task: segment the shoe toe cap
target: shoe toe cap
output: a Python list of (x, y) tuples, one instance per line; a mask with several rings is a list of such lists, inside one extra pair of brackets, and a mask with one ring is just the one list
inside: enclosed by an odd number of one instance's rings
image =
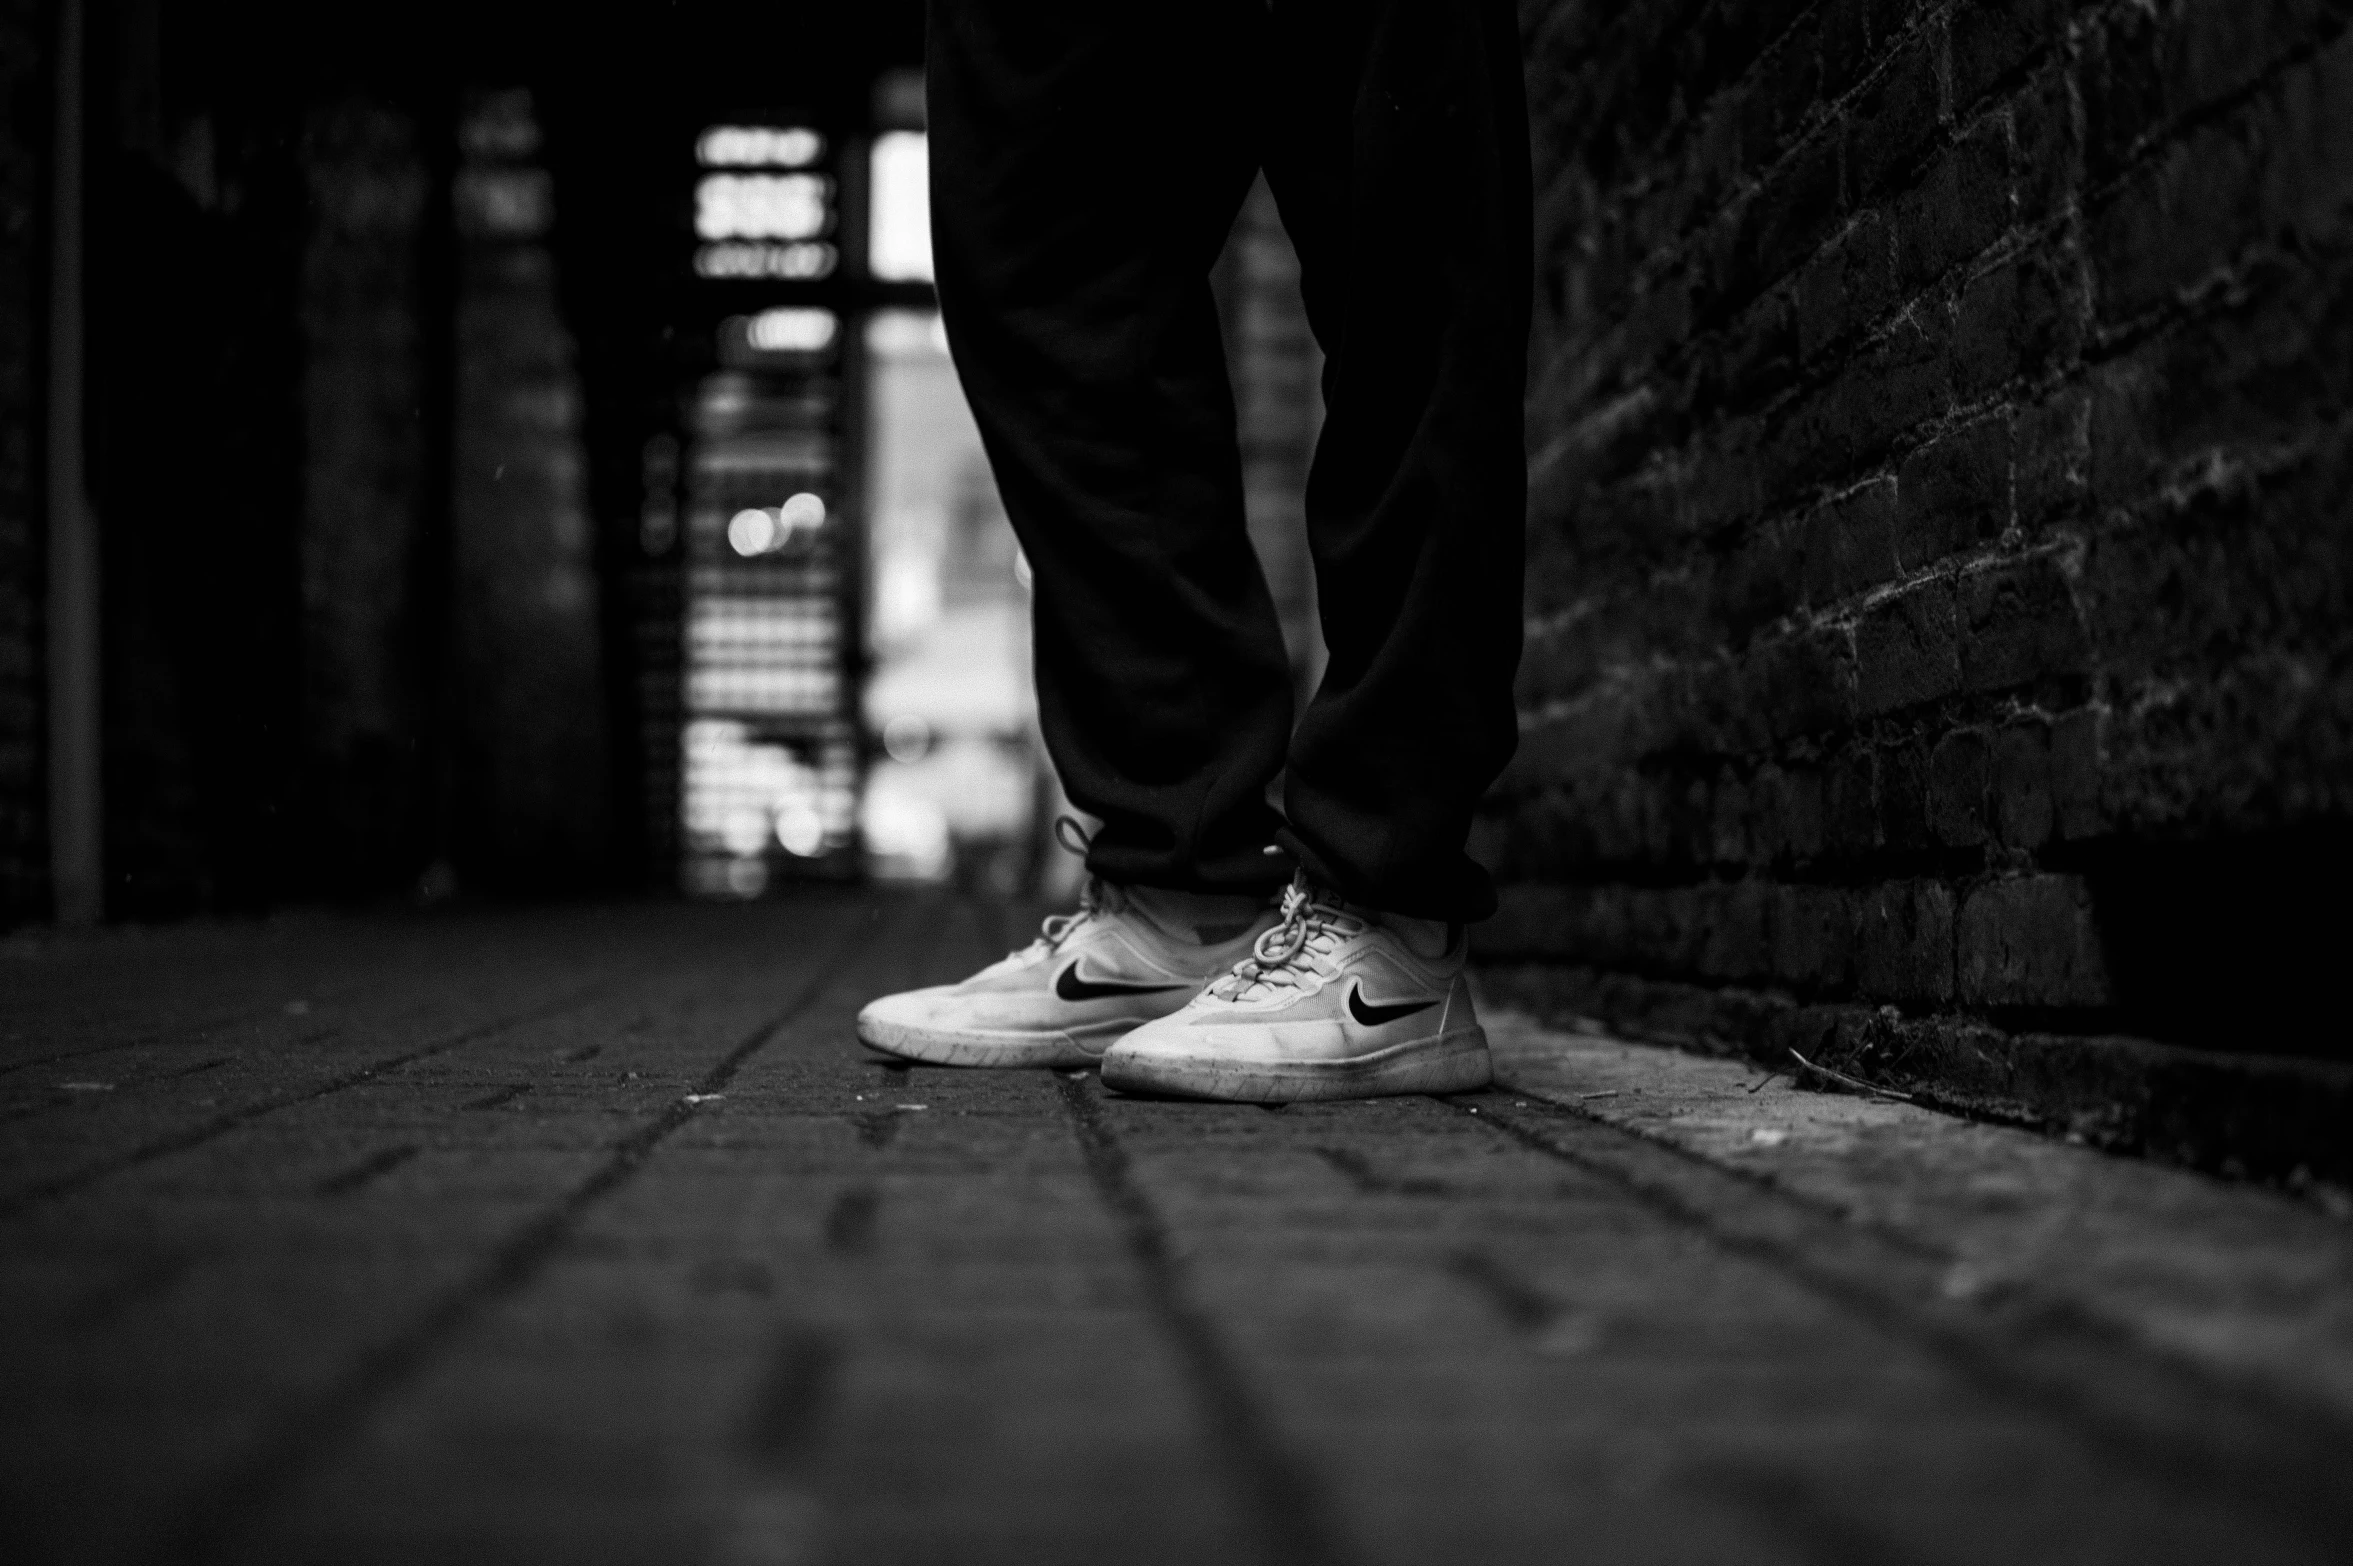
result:
[(1245, 1064), (1270, 1064), (1344, 1059), (1351, 1051), (1345, 1031), (1336, 1023), (1309, 1020), (1281, 1023), (1213, 1021), (1187, 1011), (1138, 1028), (1113, 1046), (1113, 1052), (1137, 1061), (1194, 1061), (1212, 1059)]
[(952, 986), (936, 986), (887, 994), (869, 1001), (858, 1013), (857, 1026), (860, 1036), (872, 1036), (876, 1031), (887, 1033), (932, 1025), (938, 1021)]

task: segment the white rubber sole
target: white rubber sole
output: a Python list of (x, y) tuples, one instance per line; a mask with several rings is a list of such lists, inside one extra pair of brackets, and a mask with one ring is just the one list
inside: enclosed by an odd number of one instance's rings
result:
[(1143, 1022), (1126, 1020), (1094, 1024), (1084, 1029), (1023, 1031), (960, 1030), (906, 1025), (860, 1016), (856, 1031), (861, 1042), (871, 1049), (904, 1060), (926, 1064), (987, 1069), (1082, 1067), (1097, 1064), (1109, 1047)]
[(1492, 1063), (1483, 1029), (1476, 1026), (1399, 1044), (1349, 1061), (1238, 1061), (1231, 1057), (1174, 1055), (1155, 1051), (1111, 1052), (1101, 1059), (1104, 1085), (1123, 1092), (1244, 1102), (1295, 1102), (1473, 1091), (1491, 1084)]

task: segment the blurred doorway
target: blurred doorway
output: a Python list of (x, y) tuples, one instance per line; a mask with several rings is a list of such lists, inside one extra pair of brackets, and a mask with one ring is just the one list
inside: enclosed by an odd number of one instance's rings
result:
[(866, 722), (881, 744), (868, 777), (861, 817), (871, 869), (887, 879), (943, 880), (1008, 894), (1027, 889), (1034, 874), (1044, 768), (1035, 728), (1025, 570), (934, 311), (885, 311), (868, 319), (869, 376), (873, 672), (863, 700)]
[(676, 552), (676, 707), (649, 711), (674, 762), (677, 791), (649, 790), (649, 805), (674, 811), (681, 887), (692, 895), (745, 899), (809, 877), (945, 881), (1011, 895), (1036, 876), (1042, 802), (1051, 798), (1030, 698), (1027, 600), (1019, 557), (932, 305), (926, 155), (919, 72), (894, 71), (877, 82), (869, 123), (844, 128), (767, 114), (704, 127), (695, 140), (693, 281), (679, 434), (647, 446), (646, 552)]

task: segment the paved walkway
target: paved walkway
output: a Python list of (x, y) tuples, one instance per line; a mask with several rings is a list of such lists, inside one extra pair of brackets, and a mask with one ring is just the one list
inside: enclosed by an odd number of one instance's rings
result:
[(521, 1562), (2189, 1562), (2345, 1561), (2353, 1550), (2353, 1226), (2318, 1207), (1879, 1102), (1801, 1092), (1740, 1066), (1496, 1023), (1511, 1086), (1468, 1098), (1269, 1110), (1116, 1099), (1087, 1075), (958, 1073), (884, 1066), (854, 1047), (849, 1020), (869, 993), (966, 971), (1024, 933), (999, 909), (938, 898), (829, 894), (753, 909), (649, 908), (218, 926), (0, 945), (0, 1521), (8, 1559)]

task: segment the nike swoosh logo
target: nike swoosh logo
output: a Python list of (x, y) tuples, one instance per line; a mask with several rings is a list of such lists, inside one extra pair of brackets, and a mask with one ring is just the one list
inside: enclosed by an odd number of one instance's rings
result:
[(1156, 993), (1192, 988), (1184, 984), (1127, 984), (1081, 980), (1077, 975), (1077, 963), (1073, 962), (1058, 975), (1055, 985), (1055, 994), (1062, 1000), (1074, 1002), (1103, 998)]
[(1437, 1000), (1378, 1005), (1368, 1005), (1363, 998), (1360, 985), (1351, 987), (1348, 1003), (1349, 1012), (1357, 1022), (1366, 1026), (1376, 1026), (1395, 1021), (1436, 1005)]

